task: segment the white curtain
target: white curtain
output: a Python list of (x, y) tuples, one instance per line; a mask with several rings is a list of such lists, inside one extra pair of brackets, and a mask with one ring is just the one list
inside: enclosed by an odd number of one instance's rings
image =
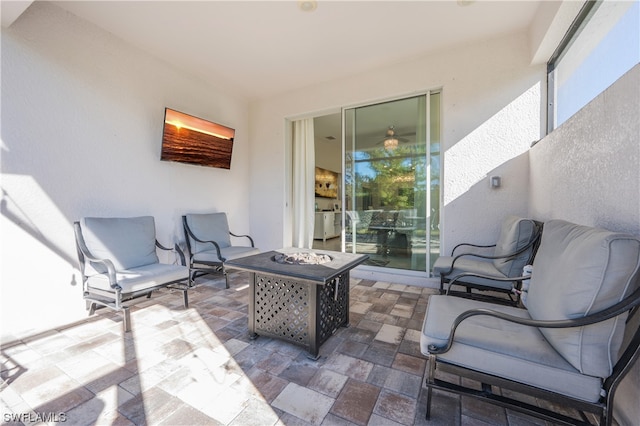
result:
[(314, 129), (313, 118), (293, 121), (293, 195), (292, 199), (293, 217), (293, 246), (301, 248), (312, 249), (315, 214), (315, 162), (314, 139)]

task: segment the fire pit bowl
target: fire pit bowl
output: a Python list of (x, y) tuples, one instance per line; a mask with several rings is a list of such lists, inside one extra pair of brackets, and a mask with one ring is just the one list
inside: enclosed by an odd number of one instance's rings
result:
[(295, 253), (291, 253), (287, 254), (279, 253), (273, 256), (272, 260), (277, 263), (283, 264), (306, 265), (317, 265), (327, 263), (333, 261), (332, 257), (326, 254), (319, 254), (311, 252), (299, 252)]

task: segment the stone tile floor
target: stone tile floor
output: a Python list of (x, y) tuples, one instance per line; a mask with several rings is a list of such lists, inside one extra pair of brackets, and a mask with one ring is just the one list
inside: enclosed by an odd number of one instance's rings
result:
[(204, 280), (190, 292), (190, 308), (186, 310), (181, 306), (181, 293), (158, 292), (150, 299), (140, 299), (132, 308), (132, 333), (122, 334), (121, 314), (104, 309), (85, 321), (2, 346), (2, 385), (0, 392), (3, 424), (128, 425), (415, 425), (527, 425), (544, 423), (497, 407), (435, 392), (431, 421), (424, 420), (426, 393), (421, 389), (426, 360), (419, 351), (419, 335), (429, 295), (436, 290), (381, 282), (351, 279), (350, 327), (342, 328), (323, 344), (318, 361), (310, 360), (303, 348), (271, 338), (249, 339), (247, 324), (248, 274), (235, 273), (230, 275), (230, 289), (224, 289), (222, 279)]

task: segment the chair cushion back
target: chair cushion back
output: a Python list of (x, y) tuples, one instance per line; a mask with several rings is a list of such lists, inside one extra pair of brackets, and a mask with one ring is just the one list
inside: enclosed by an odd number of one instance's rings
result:
[[(198, 239), (206, 241), (215, 241), (222, 248), (231, 246), (228, 222), (226, 213), (212, 213), (208, 214), (189, 214), (185, 215), (188, 227), (191, 231)], [(215, 249), (212, 244), (208, 244), (200, 243), (190, 238), (190, 248), (193, 254)]]
[[(99, 258), (106, 258), (111, 260), (117, 270), (124, 270), (159, 262), (155, 245), (156, 239), (155, 224), (153, 216), (146, 216), (142, 217), (122, 218), (109, 218), (87, 217), (81, 219), (80, 224), (84, 241), (91, 254)], [(106, 273), (106, 267), (93, 263), (89, 266), (99, 273)], [(87, 269), (86, 274), (90, 276), (92, 271)]]
[[(527, 299), (527, 308), (532, 318), (537, 320), (578, 318), (588, 314), (598, 312), (621, 300), (637, 287), (640, 264), (640, 239), (629, 235), (574, 224), (559, 220), (550, 220), (545, 225), (540, 246), (536, 256)], [(570, 363), (582, 373), (598, 377), (608, 377), (617, 359), (623, 336), (626, 314), (604, 322), (577, 328), (553, 329), (540, 329), (551, 345)]]
[[(495, 249), (494, 256), (500, 256), (507, 255), (518, 251), (522, 249), (534, 239), (536, 235), (537, 227), (534, 221), (530, 219), (526, 219), (514, 216), (507, 216), (503, 222)], [(511, 258), (494, 259), (493, 262), (495, 267), (507, 277), (512, 277), (521, 276), (522, 270), (527, 263), (531, 255), (532, 249), (531, 247), (515, 257)]]

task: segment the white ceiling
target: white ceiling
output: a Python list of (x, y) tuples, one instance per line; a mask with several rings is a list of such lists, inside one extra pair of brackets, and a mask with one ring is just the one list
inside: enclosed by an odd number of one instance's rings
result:
[(392, 63), (411, 60), (428, 52), (466, 43), (528, 30), (542, 1), (490, 1), (486, 0), (408, 1), (342, 1), (320, 0), (313, 12), (303, 12), (296, 1), (237, 1), (58, 1), (53, 3), (89, 21), (137, 47), (221, 88), (251, 100), (263, 98), (304, 87), (356, 74)]

